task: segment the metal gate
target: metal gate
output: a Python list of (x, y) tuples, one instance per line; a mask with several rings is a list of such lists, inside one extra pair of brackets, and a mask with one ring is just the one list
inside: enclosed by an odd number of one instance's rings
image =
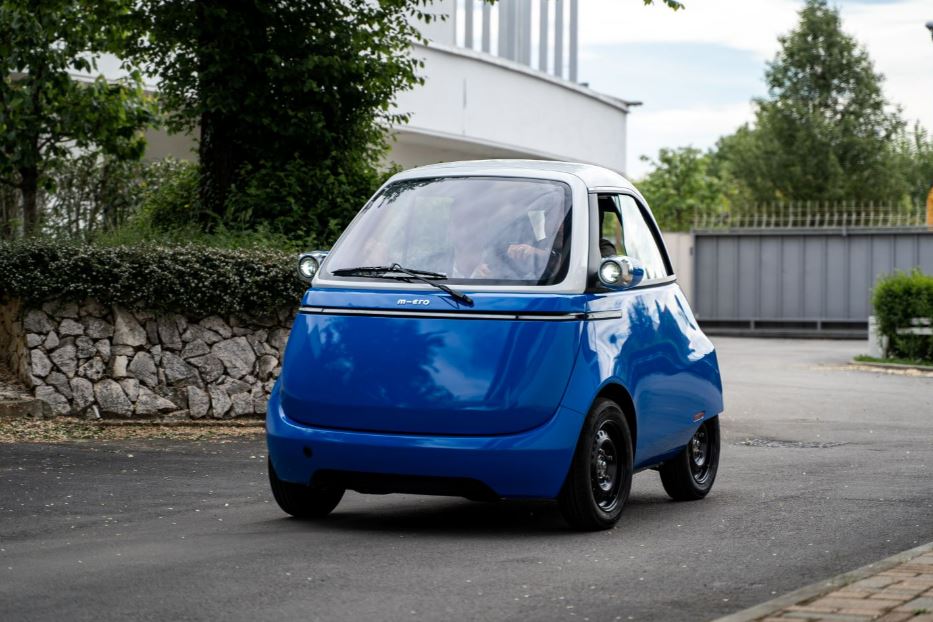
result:
[(915, 267), (933, 275), (933, 231), (926, 228), (861, 230), (803, 228), (785, 230), (779, 229), (695, 231), (693, 308), (700, 323), (711, 332), (727, 333), (818, 334), (827, 336), (862, 337), (866, 336), (872, 288), (877, 278), (898, 270), (909, 271)]

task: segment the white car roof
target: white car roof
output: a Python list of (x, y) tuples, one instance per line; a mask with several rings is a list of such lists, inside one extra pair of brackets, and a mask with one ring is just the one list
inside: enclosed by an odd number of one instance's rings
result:
[(393, 176), (390, 181), (450, 175), (488, 175), (492, 176), (499, 175), (534, 177), (541, 172), (557, 172), (575, 175), (581, 179), (590, 191), (602, 188), (619, 188), (637, 191), (625, 177), (607, 168), (588, 164), (557, 161), (508, 159), (448, 162), (430, 165), (410, 169)]

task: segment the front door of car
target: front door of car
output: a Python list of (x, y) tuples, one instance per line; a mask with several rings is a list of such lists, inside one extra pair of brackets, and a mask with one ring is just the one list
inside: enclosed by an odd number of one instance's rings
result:
[(637, 420), (635, 466), (650, 464), (686, 443), (694, 427), (696, 413), (703, 411), (703, 401), (697, 393), (697, 350), (711, 350), (711, 346), (699, 330), (681, 290), (676, 283), (658, 231), (648, 212), (633, 195), (608, 193), (597, 196), (600, 233), (598, 243), (600, 256), (623, 255), (638, 259), (645, 268), (645, 277), (636, 287), (600, 294), (600, 306), (620, 311), (606, 319), (593, 322), (597, 342), (604, 351), (601, 365), (611, 366), (611, 376), (627, 388), (634, 403)]

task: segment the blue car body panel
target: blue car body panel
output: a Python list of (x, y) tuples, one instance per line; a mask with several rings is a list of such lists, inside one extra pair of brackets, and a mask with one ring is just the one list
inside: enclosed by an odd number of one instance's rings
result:
[[(448, 318), (379, 316), (379, 311), (393, 311), (398, 298), (412, 293), (357, 290), (309, 290), (302, 305), (330, 313), (299, 313), (292, 329), (281, 374), (269, 403), (267, 426), (270, 457), (280, 479), (308, 483), (317, 469), (476, 479), (503, 497), (555, 497), (565, 479), (585, 415), (598, 394), (612, 384), (628, 392), (635, 407), (636, 468), (646, 468), (683, 448), (701, 421), (722, 411), (721, 387), (714, 349), (696, 323), (677, 285), (595, 295), (510, 296), (475, 293), (475, 305), (462, 313), (516, 313), (499, 319), (460, 319), (455, 307)], [(516, 318), (533, 313), (591, 314), (594, 319), (541, 320)], [(416, 295), (446, 305), (447, 295), (420, 291)], [(340, 309), (366, 310), (366, 315), (342, 315)]]
[[(469, 307), (437, 289), (366, 280), (346, 281), (309, 289), (302, 298), (267, 411), (267, 439), (270, 461), (279, 480), (307, 484), (324, 472), (473, 480), (502, 497), (556, 498), (565, 481), (587, 413), (601, 394), (619, 400), (631, 422), (637, 470), (653, 466), (681, 452), (701, 423), (723, 410), (722, 389), (715, 348), (698, 326), (684, 296), (672, 276), (626, 290), (599, 292), (584, 273), (593, 263), (592, 255), (578, 264), (577, 287), (536, 291), (532, 288), (463, 290), (474, 300)], [(587, 198), (619, 186), (619, 192), (636, 193), (622, 178), (598, 169), (587, 183), (572, 180), (575, 210), (591, 210)], [(550, 164), (567, 169), (557, 173), (568, 178), (584, 165)], [(582, 240), (598, 227), (582, 228)]]
[[(373, 315), (299, 314), (294, 322), (281, 377), (280, 397), (284, 410), (298, 422), (321, 427), (397, 433), (456, 435), (492, 435), (516, 433), (542, 425), (553, 416), (569, 380), (580, 338), (582, 320), (556, 321), (519, 320), (497, 313), (505, 307), (522, 314), (566, 312), (573, 301), (558, 297), (475, 295), (470, 315), (492, 312), (484, 319), (457, 319), (464, 311), (453, 311), (445, 317), (406, 317), (377, 315), (380, 310), (395, 311), (397, 300), (413, 294), (402, 292), (369, 291), (310, 291), (303, 304), (329, 309), (368, 309)], [(414, 292), (435, 310), (451, 299), (443, 293)], [(584, 301), (581, 295), (576, 302), (581, 311)]]

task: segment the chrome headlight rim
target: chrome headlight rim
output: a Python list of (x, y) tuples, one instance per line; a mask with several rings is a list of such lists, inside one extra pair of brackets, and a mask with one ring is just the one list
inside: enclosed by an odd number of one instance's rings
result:
[(319, 274), (324, 260), (327, 254), (322, 251), (314, 251), (299, 254), (296, 268), (300, 279), (310, 284), (318, 273)]

